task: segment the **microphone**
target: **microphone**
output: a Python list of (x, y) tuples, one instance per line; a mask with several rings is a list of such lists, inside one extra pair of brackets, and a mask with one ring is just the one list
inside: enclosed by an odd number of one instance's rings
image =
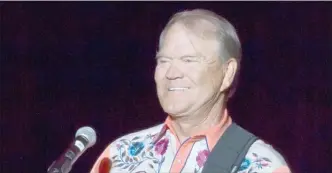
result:
[(71, 170), (72, 166), (75, 162), (86, 150), (94, 145), (96, 141), (96, 133), (94, 129), (90, 127), (86, 126), (79, 129), (78, 129), (75, 135), (75, 139), (62, 155), (55, 161), (53, 162), (49, 168), (48, 167), (47, 173), (67, 173)]

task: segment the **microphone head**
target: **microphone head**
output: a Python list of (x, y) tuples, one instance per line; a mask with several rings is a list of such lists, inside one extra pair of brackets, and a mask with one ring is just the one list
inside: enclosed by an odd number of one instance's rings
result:
[(85, 138), (85, 140), (86, 138), (88, 143), (86, 147), (87, 148), (88, 148), (92, 146), (96, 143), (96, 134), (95, 130), (91, 127), (87, 126), (83, 127), (80, 127), (82, 128), (78, 129), (75, 135), (75, 137), (81, 136)]

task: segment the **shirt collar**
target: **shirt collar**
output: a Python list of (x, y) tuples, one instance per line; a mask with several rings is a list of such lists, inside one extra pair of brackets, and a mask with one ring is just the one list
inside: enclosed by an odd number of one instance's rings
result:
[[(201, 139), (204, 137), (206, 137), (209, 149), (212, 150), (213, 148), (216, 144), (221, 136), (230, 125), (231, 125), (232, 121), (231, 117), (229, 116), (228, 111), (226, 108), (223, 113), (223, 115), (218, 124), (215, 125), (203, 131), (197, 133), (193, 136), (191, 137), (194, 139)], [(161, 139), (165, 134), (167, 130), (169, 130), (171, 134), (176, 135), (176, 134), (173, 127), (172, 126), (173, 121), (171, 120), (170, 116), (168, 116), (165, 121), (160, 131), (153, 139), (153, 141), (154, 143)]]

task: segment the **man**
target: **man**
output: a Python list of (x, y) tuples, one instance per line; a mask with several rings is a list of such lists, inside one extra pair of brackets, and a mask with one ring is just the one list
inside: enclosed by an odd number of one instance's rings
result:
[[(156, 57), (155, 79), (159, 101), (163, 109), (168, 115), (165, 122), (150, 128), (126, 135), (115, 140), (106, 148), (92, 168), (92, 173), (104, 172), (122, 172), (201, 172), (210, 152), (228, 127), (232, 124), (232, 120), (228, 113), (226, 106), (227, 101), (234, 91), (241, 55), (241, 45), (235, 29), (227, 20), (208, 10), (196, 9), (175, 14), (161, 33), (158, 50)], [(250, 147), (237, 173), (255, 172), (260, 173), (286, 173), (291, 172), (282, 156), (269, 145), (261, 140), (257, 140)]]

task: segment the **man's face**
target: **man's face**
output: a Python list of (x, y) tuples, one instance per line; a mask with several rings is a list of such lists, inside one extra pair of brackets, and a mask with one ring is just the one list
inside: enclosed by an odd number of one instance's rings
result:
[(181, 23), (177, 23), (171, 26), (165, 35), (163, 43), (157, 55), (157, 65), (155, 71), (155, 79), (158, 97), (162, 107), (166, 113), (175, 116), (180, 116), (189, 115), (201, 109), (202, 107), (214, 104), (213, 100), (220, 93), (220, 89), (223, 79), (223, 68), (219, 55), (219, 46), (217, 40), (199, 38), (189, 31)]

